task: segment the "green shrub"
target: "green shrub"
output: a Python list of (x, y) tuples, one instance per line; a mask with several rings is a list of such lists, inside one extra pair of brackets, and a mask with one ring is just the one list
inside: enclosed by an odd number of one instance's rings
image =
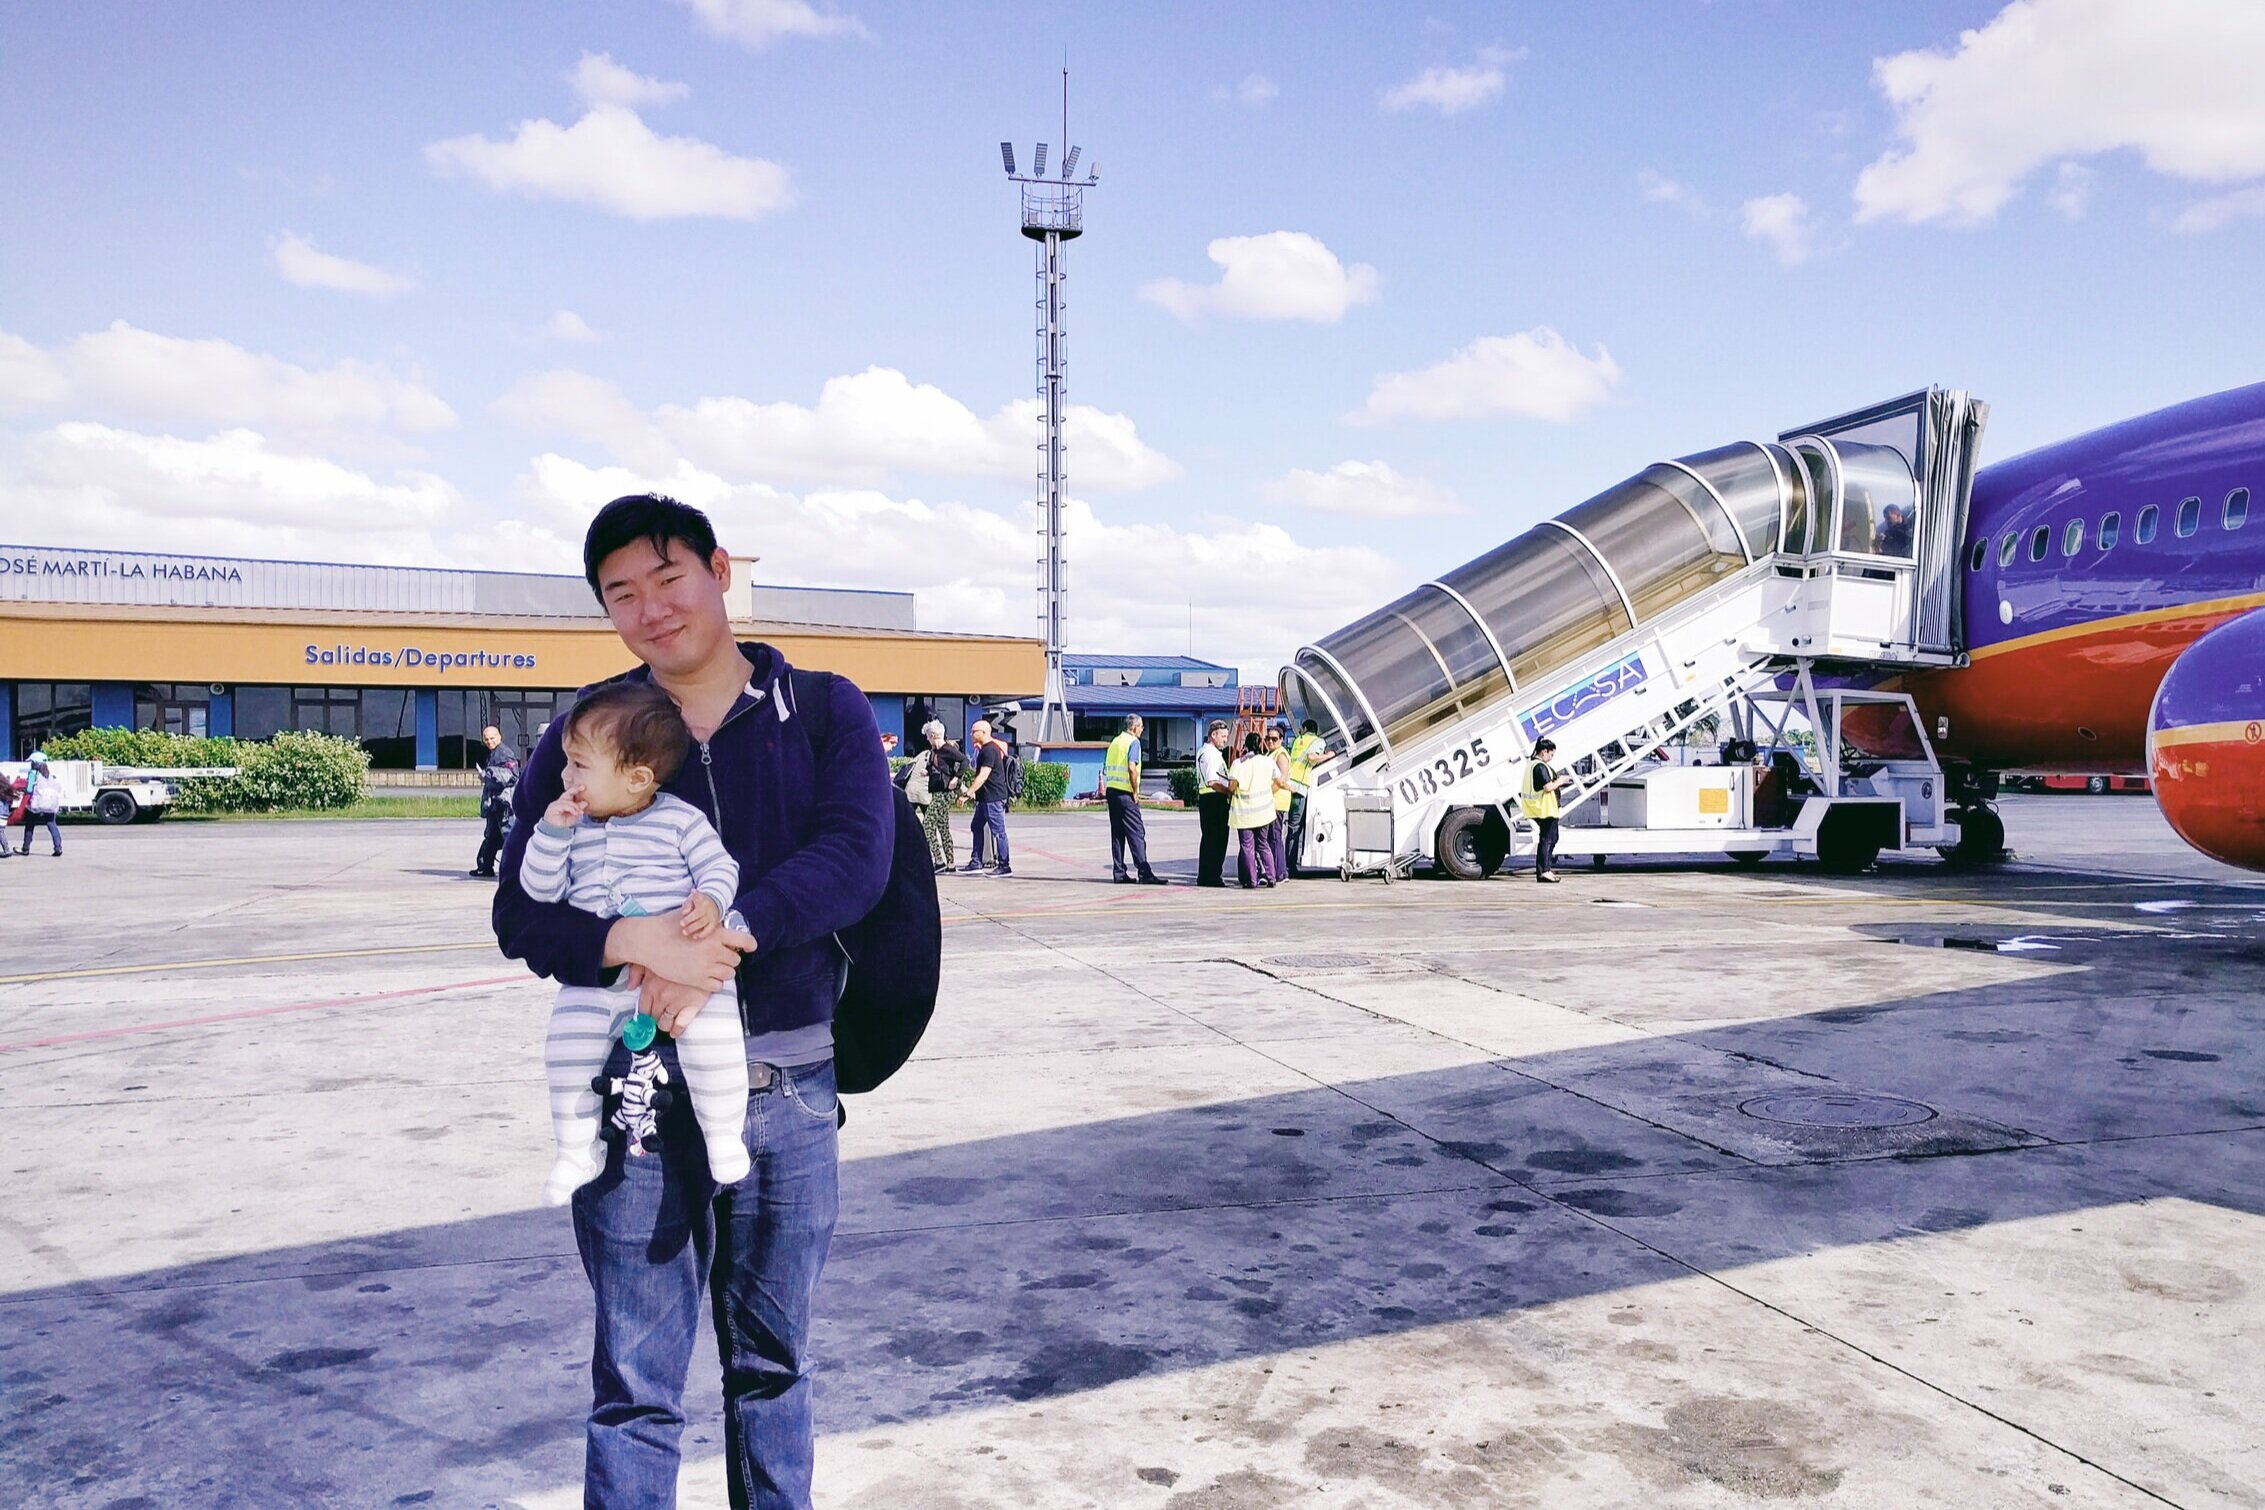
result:
[(1168, 785), (1171, 795), (1187, 806), (1194, 807), (1200, 794), (1200, 783), (1196, 769), (1191, 766), (1173, 768), (1168, 774)]
[(1024, 771), (1024, 792), (1019, 805), (1024, 808), (1048, 808), (1060, 806), (1066, 794), (1070, 775), (1069, 767), (1064, 763), (1039, 761), (1026, 763)]
[(113, 728), (90, 729), (48, 740), (43, 747), (52, 758), (66, 760), (98, 760), (110, 765), (163, 768), (225, 766), (238, 764), (241, 747), (233, 738), (192, 737), (147, 731)]
[[(44, 748), (54, 759), (99, 761), (108, 766), (151, 768), (240, 767), (246, 753), (258, 746), (224, 737), (193, 737), (143, 730), (98, 727), (47, 741)], [(183, 813), (238, 811), (231, 794), (234, 780), (217, 778), (175, 781), (174, 806)]]
[(350, 806), (367, 798), (368, 751), (355, 739), (310, 732), (282, 732), (265, 742), (243, 745), (238, 777), (224, 785), (231, 811), (326, 810)]

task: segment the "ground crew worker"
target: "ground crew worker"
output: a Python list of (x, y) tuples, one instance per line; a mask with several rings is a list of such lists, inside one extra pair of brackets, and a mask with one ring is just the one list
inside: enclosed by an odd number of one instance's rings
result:
[(1286, 824), (1286, 876), (1294, 876), (1302, 856), (1307, 800), (1314, 768), (1335, 757), (1318, 735), (1316, 720), (1306, 719), (1300, 732), (1288, 745), (1287, 759), (1292, 786)]
[(1557, 746), (1545, 737), (1534, 746), (1532, 761), (1525, 772), (1520, 799), (1525, 814), (1536, 821), (1539, 833), (1536, 861), (1536, 881), (1553, 885), (1559, 881), (1554, 866), (1559, 833), (1559, 790), (1571, 780), (1550, 763)]
[(1230, 799), (1235, 787), (1224, 754), (1232, 731), (1226, 721), (1212, 721), (1197, 758), (1200, 837), (1197, 886), (1204, 887), (1224, 887), (1223, 869), (1229, 836)]
[[(1145, 847), (1145, 825), (1138, 799), (1143, 752), (1140, 740), (1145, 721), (1138, 714), (1128, 717), (1123, 731), (1112, 740), (1103, 759), (1103, 790), (1109, 816), (1113, 881), (1120, 884), (1135, 883), (1157, 885), (1166, 883), (1151, 870)], [(1128, 850), (1134, 874), (1127, 874), (1126, 860)]]
[(496, 861), (506, 842), (506, 825), (512, 813), (512, 797), (517, 783), (520, 762), (518, 752), (505, 743), (501, 731), (492, 725), (482, 730), (482, 738), (487, 750), (480, 768), (482, 792), (481, 801), (483, 836), (474, 865), (468, 872), (471, 877), (494, 879)]

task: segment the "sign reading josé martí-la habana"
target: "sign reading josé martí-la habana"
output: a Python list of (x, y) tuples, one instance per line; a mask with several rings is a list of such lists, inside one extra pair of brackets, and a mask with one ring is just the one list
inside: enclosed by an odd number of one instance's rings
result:
[(579, 576), (318, 562), (0, 544), (0, 602), (121, 606), (360, 611), (447, 614), (511, 614), (579, 618), (597, 611)]
[(243, 563), (216, 558), (177, 558), (56, 551), (37, 551), (29, 553), (0, 556), (0, 578), (38, 578), (80, 581), (97, 580), (118, 582), (223, 583), (241, 584), (244, 580)]

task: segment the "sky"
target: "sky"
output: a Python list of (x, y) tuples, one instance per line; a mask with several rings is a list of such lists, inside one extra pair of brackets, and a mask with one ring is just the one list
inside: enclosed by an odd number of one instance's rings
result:
[(1984, 461), (2259, 377), (2265, 227), (2265, 7), (2252, 0), (1910, 0), (1906, 3), (1156, 4), (738, 0), (159, 6), (22, 0), (0, 24), (0, 538), (10, 543), (575, 572), (582, 526), (608, 497), (657, 488), (705, 508), (760, 581), (915, 591), (924, 629), (1035, 634), (1034, 259), (997, 143), (1061, 148), (1061, 69), (1070, 68), (1070, 140), (1101, 173), (1068, 251), (1071, 651), (1199, 654), (1268, 680), (1292, 651), (1656, 460), (1779, 431), (1930, 384), (1967, 388), (1992, 405)]

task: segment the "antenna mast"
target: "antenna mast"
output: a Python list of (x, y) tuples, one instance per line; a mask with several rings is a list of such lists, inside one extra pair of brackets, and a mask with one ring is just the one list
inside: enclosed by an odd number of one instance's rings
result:
[(1062, 74), (1062, 155), (1055, 178), (1046, 177), (1048, 143), (1037, 143), (1028, 173), (1018, 171), (1012, 142), (999, 144), (1007, 178), (1021, 186), (1021, 234), (1036, 243), (1037, 389), (1040, 413), (1037, 474), (1038, 534), (1038, 624), (1046, 658), (1043, 698), (1035, 739), (1040, 742), (1066, 740), (1070, 734), (1062, 662), (1066, 636), (1065, 487), (1066, 348), (1063, 247), (1082, 233), (1082, 193), (1098, 181), (1097, 167), (1089, 167), (1083, 179), (1072, 179), (1083, 149), (1068, 144), (1068, 74), (1066, 58)]

